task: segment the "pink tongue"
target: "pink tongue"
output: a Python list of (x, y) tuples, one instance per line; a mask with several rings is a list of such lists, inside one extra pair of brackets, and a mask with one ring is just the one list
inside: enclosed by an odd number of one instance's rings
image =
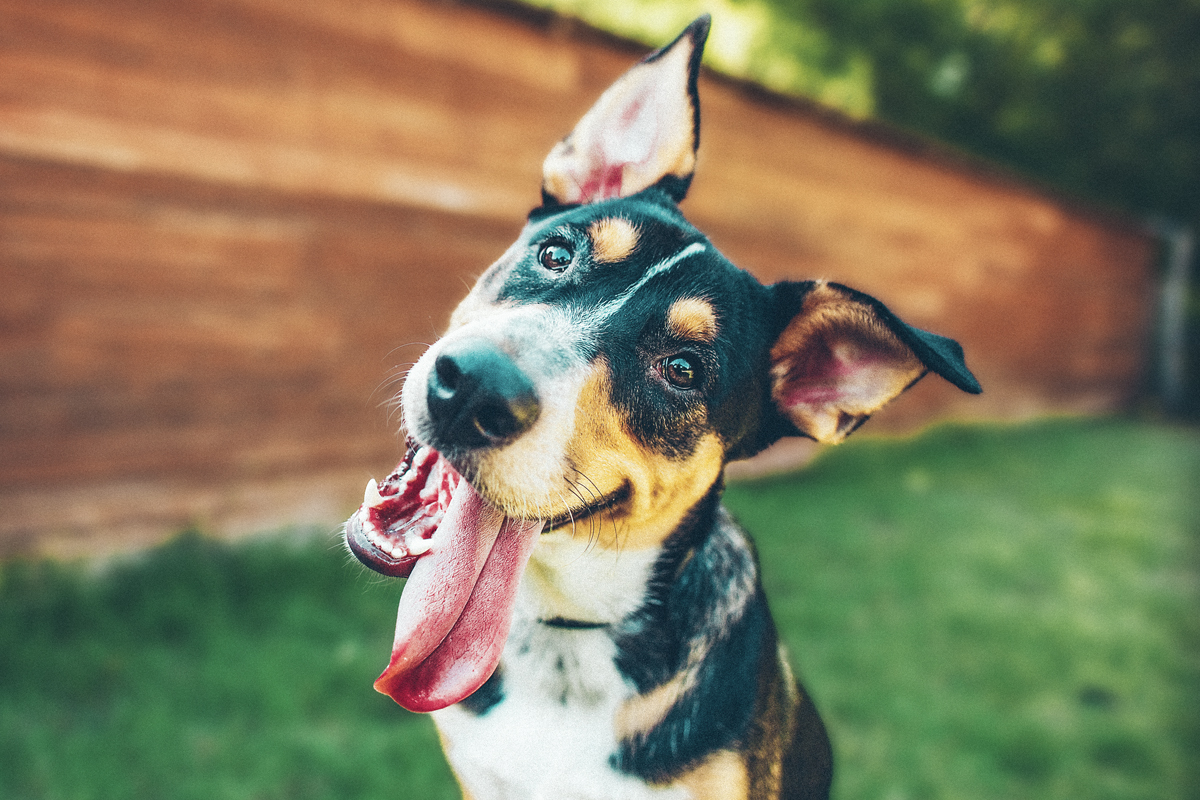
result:
[(543, 522), (508, 519), (483, 499), (466, 480), (461, 480), (431, 542), (431, 551), (416, 562), (400, 599), (392, 656), (387, 668), (375, 683), (375, 688), (411, 711), (432, 712), (458, 702), (478, 689), (494, 671), (507, 638), (517, 587)]

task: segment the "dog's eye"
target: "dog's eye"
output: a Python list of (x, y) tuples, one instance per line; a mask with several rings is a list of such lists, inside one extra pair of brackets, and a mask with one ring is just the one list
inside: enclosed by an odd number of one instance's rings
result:
[(660, 372), (669, 383), (680, 389), (692, 389), (699, 381), (700, 369), (692, 357), (682, 354), (669, 357), (661, 361), (659, 365)]
[(573, 251), (564, 243), (558, 242), (543, 245), (538, 256), (540, 264), (546, 269), (555, 272), (562, 272), (570, 265), (573, 259)]

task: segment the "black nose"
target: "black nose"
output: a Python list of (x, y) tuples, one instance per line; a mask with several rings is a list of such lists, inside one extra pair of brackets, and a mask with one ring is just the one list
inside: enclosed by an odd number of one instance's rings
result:
[(472, 339), (451, 344), (436, 358), (428, 386), (427, 401), (435, 436), (440, 447), (479, 447), (498, 444), (512, 440), (530, 428), (540, 415), (540, 404), (533, 384), (508, 355), (486, 340)]

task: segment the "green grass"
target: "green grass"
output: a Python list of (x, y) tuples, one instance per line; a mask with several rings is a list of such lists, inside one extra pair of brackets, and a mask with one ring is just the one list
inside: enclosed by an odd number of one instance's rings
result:
[(1200, 531), (1200, 435), (1195, 431), (1107, 421), (1047, 423), (1016, 428), (943, 428), (911, 441), (863, 440), (831, 452), (801, 476), (731, 489), (727, 503), (751, 530), (777, 530), (759, 538), (772, 605), (796, 661), (826, 712), (840, 759), (839, 798), (1171, 798), (1198, 797), (1200, 645), (1197, 542)]
[[(771, 603), (793, 658), (826, 716), (839, 758), (835, 795), (843, 800), (924, 798), (1200, 798), (1200, 590), (1197, 539), (1200, 534), (1200, 431), (1125, 421), (1056, 421), (1016, 427), (944, 427), (912, 440), (859, 439), (827, 453), (800, 475), (730, 487), (727, 502), (759, 541)], [(399, 584), (367, 577), (328, 537), (274, 537), (228, 546), (190, 534), (142, 557), (102, 568), (15, 561), (0, 568), (0, 798), (456, 798), (429, 721), (406, 713), (370, 688), (387, 657)]]
[(429, 720), (405, 712), (370, 687), (388, 656), (400, 584), (368, 578), (328, 537), (271, 538), (229, 547), (189, 533), (140, 559), (91, 575), (49, 563), (9, 563), (0, 582), (0, 799), (237, 798), (456, 798)]

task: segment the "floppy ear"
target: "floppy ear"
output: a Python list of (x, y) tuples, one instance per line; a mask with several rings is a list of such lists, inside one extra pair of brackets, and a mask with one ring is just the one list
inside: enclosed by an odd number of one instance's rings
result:
[(980, 393), (980, 386), (964, 363), (962, 348), (953, 340), (913, 328), (900, 320), (876, 299), (838, 284), (820, 282), (782, 283), (772, 287), (782, 328), (770, 352), (772, 397), (780, 413), (801, 433), (823, 443), (839, 443), (877, 410), (932, 370), (965, 392)]
[(709, 31), (711, 17), (704, 15), (693, 22), (675, 41), (643, 59), (609, 87), (568, 136), (554, 147), (543, 164), (543, 197), (546, 204), (586, 204), (617, 197), (627, 197), (657, 184), (678, 202), (686, 194), (694, 171), (699, 137), (699, 104), (696, 86), (702, 50)]

